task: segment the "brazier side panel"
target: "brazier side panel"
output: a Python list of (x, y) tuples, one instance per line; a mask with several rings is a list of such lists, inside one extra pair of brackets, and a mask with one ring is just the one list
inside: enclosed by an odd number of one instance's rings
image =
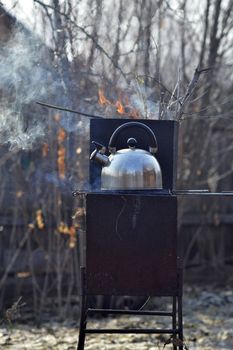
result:
[(89, 193), (86, 198), (86, 282), (87, 294), (116, 295), (173, 295), (178, 292), (177, 279), (177, 200), (175, 196), (121, 194), (117, 195), (111, 194)]

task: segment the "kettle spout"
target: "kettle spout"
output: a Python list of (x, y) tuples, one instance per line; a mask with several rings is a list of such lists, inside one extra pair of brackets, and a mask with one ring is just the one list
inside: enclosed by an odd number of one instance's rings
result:
[(109, 157), (104, 154), (106, 150), (106, 148), (102, 145), (94, 141), (91, 142), (96, 146), (96, 149), (91, 153), (90, 160), (93, 160), (100, 164), (100, 165), (105, 166), (109, 165), (110, 163)]
[(106, 166), (111, 163), (110, 162), (109, 158), (105, 155), (101, 153), (96, 149), (97, 150), (95, 150), (91, 153), (90, 160), (94, 160), (95, 161), (101, 165), (104, 166)]

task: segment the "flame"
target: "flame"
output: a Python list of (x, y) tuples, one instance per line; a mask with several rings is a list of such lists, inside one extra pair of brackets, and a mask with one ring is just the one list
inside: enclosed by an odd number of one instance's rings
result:
[(60, 116), (59, 112), (58, 114), (57, 112), (54, 116), (54, 120), (57, 122), (59, 122), (61, 117)]
[(125, 109), (121, 102), (119, 101), (117, 101), (116, 104), (116, 108), (118, 113), (121, 114), (125, 114)]
[(62, 179), (65, 179), (65, 174), (66, 170), (65, 161), (66, 150), (64, 146), (60, 144), (57, 152), (58, 158), (57, 156), (57, 161), (59, 177)]
[(128, 116), (129, 118), (136, 119), (140, 118), (140, 112), (132, 106), (131, 105), (128, 97), (126, 95), (124, 99), (125, 101), (125, 103), (123, 103), (122, 98), (118, 98), (118, 100), (114, 103), (107, 99), (104, 94), (104, 90), (102, 88), (98, 90), (98, 103), (104, 106), (111, 106), (115, 108), (116, 108), (117, 113), (118, 113), (122, 115)]
[(74, 226), (71, 226), (70, 229), (70, 237), (69, 246), (72, 250), (73, 247), (74, 249), (76, 245), (76, 230)]
[(35, 228), (35, 227), (34, 223), (30, 223), (29, 222), (28, 227), (30, 230), (34, 230)]
[(74, 226), (70, 226), (70, 227), (64, 222), (62, 221), (57, 228), (58, 232), (61, 234), (69, 235), (70, 236), (69, 241), (69, 248), (75, 248), (76, 244), (76, 228)]
[(40, 209), (39, 208), (36, 212), (36, 221), (37, 225), (40, 230), (43, 230), (45, 227), (43, 216), (42, 210)]
[(66, 139), (66, 133), (64, 129), (62, 128), (60, 128), (58, 132), (57, 138), (58, 142), (57, 159), (58, 171), (60, 179), (65, 179), (66, 168), (65, 161), (66, 153), (66, 149), (63, 143)]
[(20, 190), (21, 191), (17, 191), (16, 194), (17, 199), (18, 198), (21, 198), (23, 196), (24, 192)]
[(58, 232), (62, 234), (68, 234), (70, 233), (69, 228), (67, 224), (64, 224), (66, 223), (62, 221), (62, 223), (61, 221), (58, 227)]
[(134, 119), (139, 119), (140, 117), (140, 113), (137, 109), (133, 109), (130, 113), (131, 118)]
[(49, 146), (46, 142), (42, 147), (42, 155), (43, 157), (47, 157), (49, 152)]
[(99, 89), (98, 92), (98, 96), (99, 96), (98, 100), (99, 104), (104, 105), (112, 105), (112, 103), (105, 97), (103, 89)]
[(30, 276), (31, 276), (30, 272), (25, 272), (27, 271), (23, 272), (19, 272), (16, 274), (17, 278), (26, 278)]
[(60, 143), (65, 141), (66, 137), (66, 133), (64, 129), (62, 128), (60, 128), (58, 132), (58, 142)]

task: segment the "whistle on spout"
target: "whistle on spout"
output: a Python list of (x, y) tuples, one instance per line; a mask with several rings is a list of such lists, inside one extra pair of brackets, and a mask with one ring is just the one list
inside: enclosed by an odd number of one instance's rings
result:
[(108, 156), (105, 155), (106, 149), (106, 147), (99, 143), (94, 141), (92, 141), (92, 144), (94, 144), (96, 148), (95, 149), (91, 154), (90, 156), (90, 160), (93, 160), (100, 164), (102, 166), (106, 166), (110, 164), (110, 160), (109, 160)]

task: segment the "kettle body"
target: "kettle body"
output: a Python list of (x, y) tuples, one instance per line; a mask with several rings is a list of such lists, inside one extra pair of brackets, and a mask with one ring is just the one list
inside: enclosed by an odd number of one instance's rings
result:
[[(93, 142), (97, 148), (91, 155), (90, 159), (96, 161), (102, 165), (101, 178), (101, 190), (133, 190), (156, 189), (162, 189), (162, 175), (160, 166), (154, 155), (157, 151), (157, 141), (153, 132), (149, 127), (144, 124), (137, 122), (129, 122), (122, 125), (115, 130), (110, 139), (108, 147), (110, 154), (109, 156), (105, 155), (106, 148), (98, 143)], [(120, 133), (123, 129), (132, 127), (133, 126), (137, 126), (147, 132), (151, 140), (148, 151), (143, 149), (137, 148), (137, 140), (131, 137), (127, 141), (128, 148), (117, 150), (115, 145), (117, 144), (117, 138), (120, 137)]]
[(117, 190), (136, 189), (140, 190), (145, 189), (149, 189), (162, 188), (162, 181), (161, 170), (158, 162), (155, 157), (151, 155), (151, 153), (144, 150), (134, 148), (136, 149), (128, 148), (130, 149), (123, 149), (118, 151), (114, 154), (109, 156), (110, 163), (102, 168), (101, 177), (101, 190)]

